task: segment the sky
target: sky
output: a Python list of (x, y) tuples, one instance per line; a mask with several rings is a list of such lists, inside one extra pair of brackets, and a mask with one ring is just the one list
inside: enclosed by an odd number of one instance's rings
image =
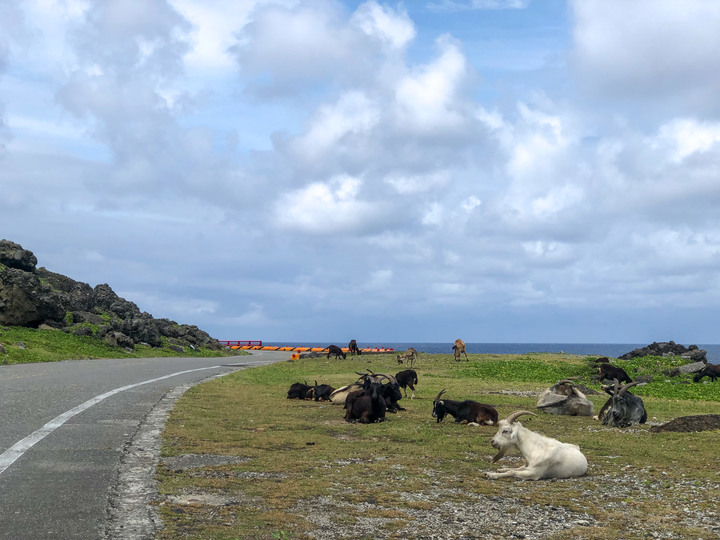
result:
[(0, 235), (35, 253), (40, 266), (94, 286), (103, 283), (154, 316), (197, 326), (219, 339), (301, 342), (451, 342), (460, 337), (467, 342), (720, 343), (720, 3), (713, 0), (435, 0), (398, 2), (314, 0), (0, 0)]

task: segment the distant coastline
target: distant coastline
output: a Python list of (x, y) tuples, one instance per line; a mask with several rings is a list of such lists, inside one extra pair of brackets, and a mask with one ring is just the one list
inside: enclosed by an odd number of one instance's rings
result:
[[(495, 354), (526, 354), (536, 352), (555, 353), (559, 352), (576, 355), (595, 355), (616, 358), (637, 348), (644, 347), (650, 343), (622, 344), (600, 343), (466, 343), (468, 353)], [(357, 340), (360, 347), (382, 347), (395, 349), (395, 351), (403, 351), (412, 346), (421, 353), (436, 354), (452, 354), (452, 342), (443, 343), (433, 342), (428, 343), (378, 342), (364, 342)], [(315, 342), (263, 342), (264, 345), (279, 346), (285, 345), (294, 346), (325, 347), (331, 343), (341, 346), (346, 346), (348, 340), (343, 341)], [(707, 358), (710, 363), (720, 363), (720, 344), (703, 344), (697, 343), (698, 348), (707, 350)], [(681, 343), (688, 347), (694, 343)]]

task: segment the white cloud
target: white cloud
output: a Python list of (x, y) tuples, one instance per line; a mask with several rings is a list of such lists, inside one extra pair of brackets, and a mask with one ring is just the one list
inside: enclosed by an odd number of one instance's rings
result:
[(383, 6), (372, 0), (359, 6), (357, 10), (351, 17), (351, 23), (357, 26), (367, 34), (389, 44), (392, 48), (399, 49), (404, 47), (412, 41), (416, 34), (415, 28), (406, 11), (400, 6), (396, 12), (387, 6)]
[(371, 130), (378, 124), (380, 117), (379, 110), (372, 100), (361, 92), (351, 91), (341, 95), (337, 102), (331, 105), (322, 105), (311, 120), (307, 132), (292, 143), (293, 150), (299, 159), (311, 162), (324, 159), (329, 151), (337, 152), (339, 147), (343, 146), (343, 138), (351, 134), (363, 135)]
[(650, 140), (651, 147), (662, 150), (668, 147), (671, 151), (671, 159), (677, 163), (696, 153), (705, 153), (711, 151), (716, 144), (720, 142), (720, 123), (699, 122), (693, 119), (683, 118), (685, 119), (675, 119), (661, 126), (656, 137)]
[(358, 232), (370, 226), (377, 213), (372, 204), (359, 200), (358, 195), (363, 182), (359, 179), (347, 176), (331, 178), (328, 182), (315, 182), (303, 188), (281, 195), (275, 206), (276, 219), (279, 226), (285, 229), (313, 234), (328, 234)]
[(680, 3), (673, 0), (642, 0), (610, 3), (600, 0), (574, 0), (572, 6), (575, 22), (573, 31), (576, 64), (584, 78), (585, 88), (597, 96), (610, 97), (629, 97), (642, 103), (661, 98), (679, 102), (693, 110), (718, 110), (717, 103), (712, 102), (720, 87), (720, 75), (712, 66), (720, 65), (720, 3), (704, 0), (690, 0)]
[(436, 44), (440, 54), (435, 60), (403, 78), (397, 85), (395, 98), (398, 109), (398, 124), (406, 129), (417, 130), (427, 133), (438, 129), (443, 130), (457, 127), (463, 118), (458, 106), (462, 88), (468, 74), (468, 67), (465, 58), (461, 52), (458, 43), (448, 35), (438, 38)]

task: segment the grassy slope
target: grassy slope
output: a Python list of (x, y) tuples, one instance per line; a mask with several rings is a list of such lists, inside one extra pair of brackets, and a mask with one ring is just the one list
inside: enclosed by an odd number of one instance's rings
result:
[(231, 354), (225, 350), (219, 351), (204, 349), (193, 350), (185, 347), (185, 352), (179, 353), (166, 347), (156, 349), (146, 345), (137, 345), (132, 352), (127, 352), (122, 348), (110, 346), (102, 340), (88, 336), (77, 336), (57, 330), (42, 330), (20, 327), (0, 327), (0, 341), (7, 354), (0, 353), (0, 364), (5, 364), (58, 361), (73, 359), (159, 357), (170, 356), (194, 356), (201, 357), (224, 356)]
[[(338, 387), (353, 381), (365, 367), (393, 374), (399, 369), (391, 354), (329, 362), (324, 358), (288, 362), (242, 371), (192, 389), (179, 401), (165, 429), (163, 455), (214, 454), (249, 458), (241, 464), (208, 466), (198, 469), (176, 469), (162, 464), (158, 472), (161, 494), (213, 493), (229, 497), (234, 503), (222, 506), (165, 502), (160, 508), (166, 527), (162, 538), (240, 538), (305, 537), (314, 525), (303, 505), (322, 497), (356, 503), (365, 502), (371, 505), (362, 512), (389, 519), (382, 533), (388, 535), (411, 522), (411, 511), (434, 508), (432, 493), (448, 488), (459, 504), (469, 504), (484, 495), (502, 493), (528, 504), (553, 505), (590, 513), (598, 520), (593, 526), (575, 529), (559, 537), (613, 538), (633, 520), (652, 530), (666, 529), (681, 537), (705, 538), (704, 533), (679, 521), (685, 504), (699, 510), (713, 506), (720, 477), (713, 466), (720, 432), (653, 434), (646, 425), (628, 429), (607, 428), (587, 417), (567, 417), (542, 414), (522, 421), (527, 427), (580, 446), (591, 466), (585, 479), (555, 482), (489, 481), (480, 472), (491, 468), (493, 427), (470, 427), (431, 419), (432, 399), (444, 387), (449, 399), (473, 399), (495, 405), (502, 417), (517, 409), (534, 410), (538, 393), (562, 377), (581, 376), (588, 385), (599, 390), (589, 358), (565, 355), (535, 354), (531, 355), (471, 355), (470, 362), (455, 363), (450, 355), (423, 355), (416, 367), (419, 374), (418, 399), (400, 401), (408, 410), (388, 417), (385, 423), (369, 425), (346, 424), (341, 406), (284, 399), (291, 382), (316, 380)], [(686, 377), (667, 382), (662, 378), (633, 392), (643, 397), (652, 424), (691, 414), (720, 414), (720, 384), (686, 384)], [(646, 359), (623, 364), (631, 374), (655, 373), (680, 361), (665, 359)], [(361, 515), (342, 506), (332, 517), (338, 524), (352, 524)], [(589, 396), (598, 411), (606, 399), (604, 394)], [(636, 486), (647, 486), (647, 490), (623, 487), (631, 473)], [(701, 497), (694, 496), (693, 487), (704, 490)], [(518, 465), (517, 460), (504, 459), (502, 464)], [(386, 478), (399, 480), (388, 485)]]

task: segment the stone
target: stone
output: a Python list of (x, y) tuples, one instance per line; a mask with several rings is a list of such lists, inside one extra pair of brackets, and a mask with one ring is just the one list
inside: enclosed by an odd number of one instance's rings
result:
[(694, 361), (705, 361), (707, 351), (697, 348), (697, 345), (692, 345), (688, 348), (678, 344), (673, 341), (667, 342), (655, 342), (645, 347), (635, 349), (617, 358), (624, 360), (629, 360), (633, 358), (645, 356), (657, 356), (661, 357), (678, 356)]
[(119, 333), (126, 336), (119, 341), (129, 340), (122, 347), (133, 348), (135, 343), (143, 342), (155, 347), (161, 347), (165, 338), (173, 338), (179, 347), (222, 349), (220, 342), (195, 326), (179, 324), (168, 319), (154, 319), (151, 314), (141, 311), (136, 304), (118, 296), (108, 284), (101, 284), (94, 287), (48, 270), (44, 267), (36, 268), (37, 260), (31, 252), (8, 240), (0, 240), (0, 325), (60, 329), (68, 333), (77, 330), (72, 324), (87, 323), (98, 326), (97, 337), (114, 342), (118, 339), (109, 334)]
[(4, 239), (0, 241), (0, 264), (12, 268), (24, 271), (30, 272), (34, 271), (37, 264), (37, 259), (32, 252), (24, 249), (18, 244)]

